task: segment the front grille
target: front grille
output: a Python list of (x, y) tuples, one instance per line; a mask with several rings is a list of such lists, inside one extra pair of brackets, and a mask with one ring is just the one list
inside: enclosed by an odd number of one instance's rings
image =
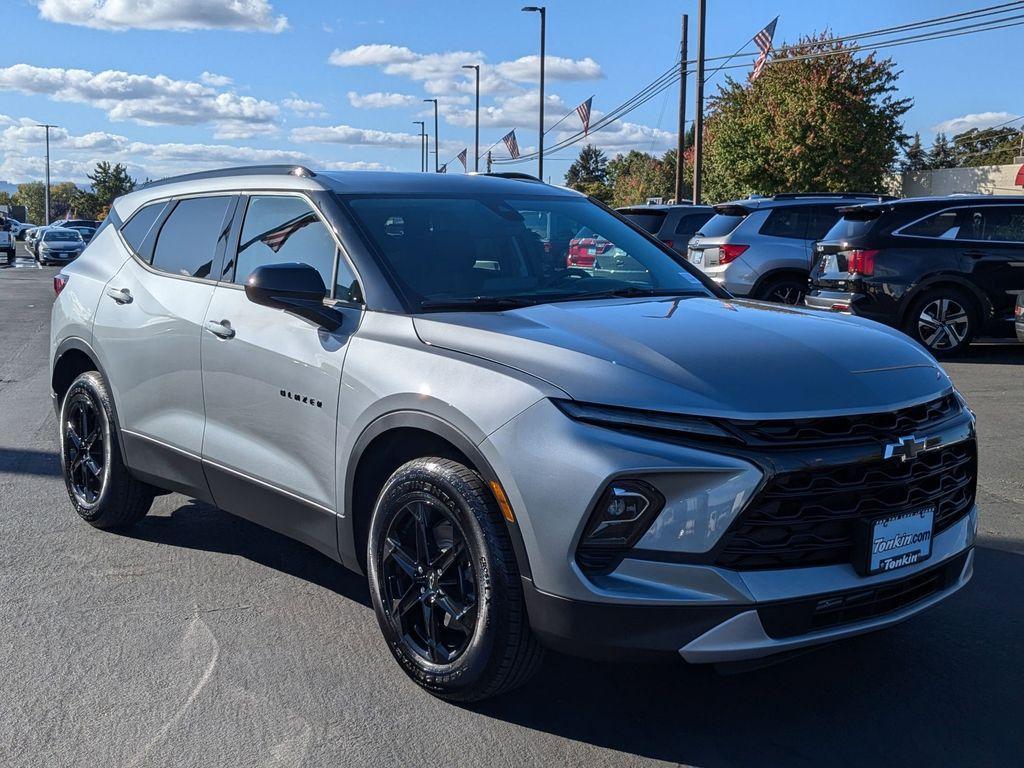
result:
[(966, 515), (974, 505), (977, 465), (975, 441), (971, 439), (920, 454), (907, 462), (890, 459), (825, 467), (785, 472), (774, 475), (751, 503), (728, 534), (716, 561), (720, 566), (741, 570), (776, 569), (852, 562), (858, 521), (935, 505), (934, 534), (938, 534)]
[(748, 444), (785, 444), (829, 443), (870, 440), (888, 441), (894, 436), (918, 433), (925, 427), (932, 427), (961, 412), (961, 405), (955, 394), (951, 393), (929, 402), (885, 413), (858, 414), (835, 417), (782, 420), (730, 420), (729, 425), (743, 435)]
[(759, 607), (758, 613), (767, 634), (776, 639), (786, 638), (884, 616), (915, 604), (956, 584), (962, 572), (968, 553), (964, 552), (946, 562), (903, 579), (888, 582), (864, 589), (851, 590)]

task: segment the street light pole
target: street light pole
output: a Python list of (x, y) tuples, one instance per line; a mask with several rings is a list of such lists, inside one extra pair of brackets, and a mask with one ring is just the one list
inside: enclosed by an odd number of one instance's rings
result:
[(45, 180), (44, 196), (45, 218), (44, 224), (49, 226), (50, 220), (50, 161), (49, 138), (49, 130), (59, 126), (48, 124), (39, 124), (36, 126), (45, 128)]
[(471, 69), (475, 70), (476, 81), (475, 96), (476, 94), (475, 107), (475, 141), (474, 164), (474, 171), (479, 173), (479, 157), (480, 113), (480, 65), (463, 65), (462, 69)]
[(706, 0), (699, 0), (698, 7), (697, 63), (696, 76), (696, 109), (694, 123), (694, 163), (693, 204), (700, 204), (702, 192), (703, 135), (703, 113), (705, 61)]
[(679, 98), (677, 148), (675, 187), (674, 191), (676, 204), (680, 204), (682, 199), (685, 171), (684, 167), (686, 111), (687, 52), (688, 15), (682, 14), (681, 37), (680, 91)]
[(420, 145), (420, 155), (421, 173), (426, 171), (425, 124), (425, 121), (412, 121), (416, 124), (420, 126), (420, 136), (421, 140)]
[(546, 6), (528, 6), (521, 9), (525, 12), (538, 12), (540, 16), (540, 71), (539, 94), (539, 123), (538, 146), (538, 178), (543, 181), (544, 124), (544, 105), (545, 68)]
[(439, 125), (438, 120), (438, 99), (434, 98), (435, 99), (423, 99), (424, 102), (432, 102), (434, 106), (434, 120), (435, 126), (434, 143), (435, 147), (434, 151), (435, 157), (435, 173), (439, 172), (439, 153), (438, 149), (439, 145), (438, 129)]

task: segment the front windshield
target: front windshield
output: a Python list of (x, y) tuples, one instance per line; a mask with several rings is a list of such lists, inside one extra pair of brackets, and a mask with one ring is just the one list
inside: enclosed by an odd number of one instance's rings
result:
[[(466, 307), (505, 306), (580, 299), (592, 296), (713, 295), (699, 277), (619, 219), (586, 199), (548, 196), (467, 195), (438, 197), (367, 196), (346, 198), (347, 205), (413, 305), (424, 310)], [(584, 238), (601, 240), (589, 246)]]
[(77, 231), (52, 231), (45, 233), (44, 240), (49, 242), (56, 241), (64, 242), (73, 241), (77, 241), (81, 239), (81, 237)]

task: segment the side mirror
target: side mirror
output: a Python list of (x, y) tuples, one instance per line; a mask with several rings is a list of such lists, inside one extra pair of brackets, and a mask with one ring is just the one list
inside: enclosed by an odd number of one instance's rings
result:
[(245, 292), (248, 299), (256, 304), (285, 310), (305, 318), (331, 331), (341, 327), (341, 315), (322, 303), (327, 296), (327, 289), (319, 272), (310, 265), (295, 263), (282, 263), (257, 267), (248, 277), (245, 284)]

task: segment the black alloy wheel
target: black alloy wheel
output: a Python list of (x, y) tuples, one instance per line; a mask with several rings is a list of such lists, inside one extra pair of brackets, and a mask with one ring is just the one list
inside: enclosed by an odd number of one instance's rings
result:
[(84, 507), (95, 505), (101, 496), (108, 476), (109, 456), (108, 423), (97, 404), (87, 393), (79, 391), (72, 394), (66, 407), (63, 428), (63, 445), (65, 466), (70, 489)]
[(405, 644), (419, 656), (434, 664), (449, 664), (463, 654), (473, 637), (477, 615), (477, 589), (476, 576), (465, 536), (452, 514), (425, 495), (421, 498), (407, 501), (392, 520), (385, 538), (381, 570), (386, 597), (385, 609), (391, 622)]

